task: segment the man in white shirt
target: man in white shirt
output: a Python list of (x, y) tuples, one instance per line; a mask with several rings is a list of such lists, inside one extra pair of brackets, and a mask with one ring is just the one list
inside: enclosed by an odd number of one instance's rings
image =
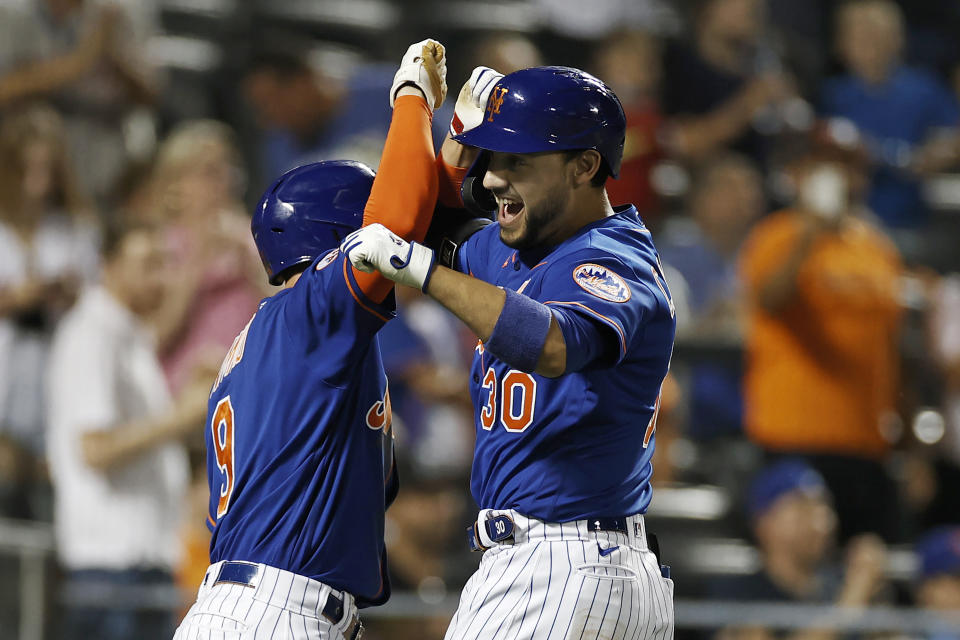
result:
[[(163, 246), (152, 231), (136, 230), (105, 235), (102, 284), (87, 289), (59, 326), (51, 353), (48, 393), (49, 417), (48, 453), (55, 494), (54, 520), (58, 555), (72, 593), (91, 595), (98, 589), (116, 587), (133, 596), (130, 585), (171, 583), (170, 574), (179, 553), (177, 533), (188, 477), (187, 461), (180, 441), (190, 433), (202, 431), (209, 381), (191, 385), (175, 403), (171, 400), (155, 352), (153, 341), (144, 319), (154, 312), (162, 300), (165, 276)], [(110, 598), (100, 607), (71, 606), (63, 617), (65, 637), (103, 640), (169, 638), (173, 630), (169, 614), (120, 607)]]

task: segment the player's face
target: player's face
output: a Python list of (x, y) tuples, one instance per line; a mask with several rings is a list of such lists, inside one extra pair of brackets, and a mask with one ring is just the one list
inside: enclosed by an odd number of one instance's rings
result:
[(519, 249), (552, 244), (551, 240), (563, 234), (565, 228), (566, 212), (572, 187), (569, 178), (569, 156), (563, 152), (520, 154), (494, 152), (483, 180), (483, 186), (493, 192), (498, 204), (497, 222), (500, 226), (500, 238), (508, 246)]

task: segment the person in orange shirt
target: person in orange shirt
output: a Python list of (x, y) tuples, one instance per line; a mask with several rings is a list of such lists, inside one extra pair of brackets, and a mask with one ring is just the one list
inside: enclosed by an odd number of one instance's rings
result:
[(889, 540), (897, 538), (896, 490), (882, 465), (890, 444), (886, 425), (892, 416), (897, 393), (899, 308), (895, 294), (902, 265), (894, 245), (863, 215), (860, 201), (866, 187), (864, 165), (855, 147), (840, 147), (829, 126), (820, 128), (809, 149), (790, 169), (797, 188), (797, 205), (764, 218), (748, 236), (740, 257), (740, 271), (747, 295), (748, 321), (745, 385), (745, 425), (749, 438), (773, 454), (804, 454), (826, 479), (837, 503), (843, 540), (861, 532), (876, 532)]

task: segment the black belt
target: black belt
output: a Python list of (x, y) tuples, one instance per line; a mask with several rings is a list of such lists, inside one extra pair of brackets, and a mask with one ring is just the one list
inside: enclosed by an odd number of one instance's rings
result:
[[(259, 566), (251, 563), (226, 561), (222, 563), (219, 573), (211, 586), (222, 583), (237, 584), (253, 587), (254, 578), (259, 574)], [(323, 607), (321, 614), (333, 624), (338, 624), (342, 621), (345, 611), (344, 601), (330, 592)], [(346, 640), (358, 640), (362, 635), (363, 627), (359, 617), (355, 615), (343, 633)]]

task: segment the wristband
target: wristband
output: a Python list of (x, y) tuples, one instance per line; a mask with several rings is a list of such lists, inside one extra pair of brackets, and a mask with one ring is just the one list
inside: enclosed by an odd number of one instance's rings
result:
[(548, 307), (528, 297), (506, 288), (506, 299), (493, 331), (486, 343), (486, 348), (503, 361), (515, 368), (525, 372), (534, 371), (543, 349), (551, 323), (552, 315)]

